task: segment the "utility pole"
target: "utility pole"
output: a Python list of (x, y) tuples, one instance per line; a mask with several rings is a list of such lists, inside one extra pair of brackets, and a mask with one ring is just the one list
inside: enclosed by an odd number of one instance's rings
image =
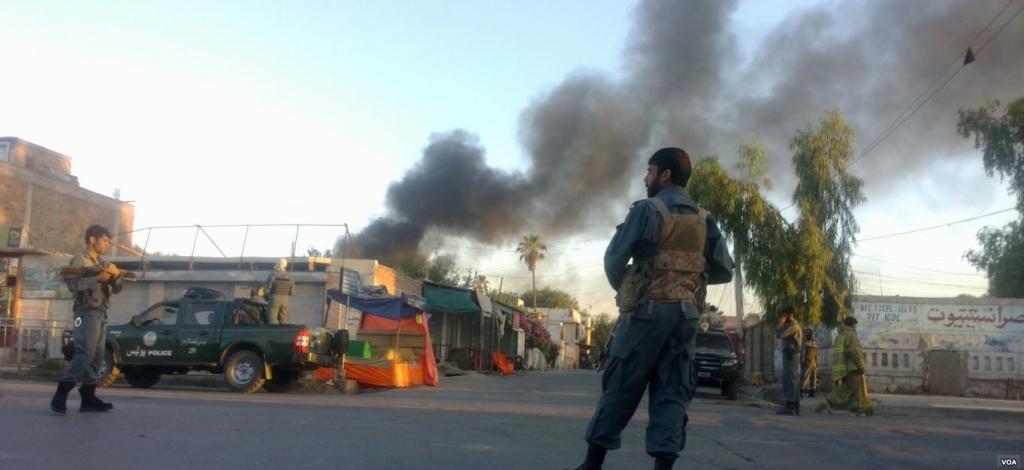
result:
[(743, 288), (743, 281), (741, 265), (739, 254), (737, 252), (734, 265), (735, 268), (733, 281), (735, 286), (736, 309), (737, 325), (737, 335), (741, 344), (743, 339), (744, 311)]

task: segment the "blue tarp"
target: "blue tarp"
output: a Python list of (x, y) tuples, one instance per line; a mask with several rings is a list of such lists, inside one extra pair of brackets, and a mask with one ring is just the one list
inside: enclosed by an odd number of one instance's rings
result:
[(423, 310), (423, 299), (417, 296), (404, 294), (400, 297), (392, 296), (381, 296), (351, 295), (343, 293), (337, 289), (329, 289), (327, 292), (328, 300), (338, 302), (363, 312), (395, 320), (413, 317)]

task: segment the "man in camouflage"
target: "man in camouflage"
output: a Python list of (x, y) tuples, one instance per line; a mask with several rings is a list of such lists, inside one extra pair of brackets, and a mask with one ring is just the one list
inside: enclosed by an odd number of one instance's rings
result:
[(66, 277), (66, 284), (74, 296), (73, 314), (74, 318), (74, 329), (73, 336), (74, 354), (61, 381), (50, 403), (51, 411), (62, 416), (66, 413), (66, 400), (71, 390), (80, 380), (81, 412), (103, 412), (112, 410), (113, 405), (102, 401), (95, 394), (105, 359), (105, 352), (107, 317), (106, 313), (112, 295), (120, 292), (122, 288), (122, 274), (115, 265), (104, 261), (102, 257), (109, 250), (111, 234), (105, 227), (94, 225), (87, 228), (85, 235), (86, 251), (74, 256), (68, 266), (81, 269), (80, 273)]
[(818, 387), (818, 363), (817, 359), (818, 353), (818, 347), (814, 337), (814, 331), (809, 329), (804, 331), (804, 346), (802, 364), (802, 374), (801, 390), (807, 392), (810, 398), (814, 398)]
[(847, 409), (859, 416), (873, 414), (873, 405), (867, 393), (865, 372), (866, 366), (860, 343), (855, 328), (857, 321), (854, 317), (850, 316), (844, 320), (844, 325), (839, 327), (839, 331), (832, 348), (832, 373), (833, 387), (826, 399), (819, 407), (817, 411), (828, 410), (830, 414), (833, 409)]
[(644, 180), (649, 198), (634, 204), (608, 246), (604, 259), (606, 275), (612, 287), (616, 289), (620, 315), (603, 364), (602, 393), (585, 435), (588, 448), (585, 460), (578, 470), (601, 469), (607, 450), (620, 448), (620, 435), (634, 413), (645, 391), (649, 390), (649, 422), (646, 434), (646, 452), (655, 458), (655, 469), (671, 469), (685, 444), (686, 410), (696, 391), (696, 373), (693, 363), (700, 307), (707, 284), (719, 284), (731, 281), (733, 263), (715, 221), (689, 197), (685, 189), (691, 173), (689, 157), (682, 149), (665, 148), (655, 152), (648, 162), (647, 174)]
[(280, 259), (274, 270), (268, 277), (266, 282), (265, 291), (270, 295), (270, 308), (267, 321), (268, 324), (285, 324), (288, 320), (288, 310), (290, 298), (293, 293), (294, 287), (294, 283), (286, 271), (287, 263), (286, 259)]

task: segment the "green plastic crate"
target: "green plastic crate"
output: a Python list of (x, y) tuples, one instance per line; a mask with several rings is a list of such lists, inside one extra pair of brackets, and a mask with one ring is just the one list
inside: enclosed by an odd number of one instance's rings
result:
[(368, 358), (372, 358), (371, 349), (371, 344), (367, 341), (353, 340), (349, 342), (347, 355), (350, 357)]

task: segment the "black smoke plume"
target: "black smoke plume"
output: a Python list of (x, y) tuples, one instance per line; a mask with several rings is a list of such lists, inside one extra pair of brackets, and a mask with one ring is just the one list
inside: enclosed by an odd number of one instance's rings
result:
[[(980, 105), (985, 99), (1014, 97), (1024, 89), (1024, 62), (1019, 45), (1024, 43), (1024, 13), (990, 40), (1021, 5), (1000, 0), (974, 1), (831, 2), (792, 13), (745, 55), (732, 20), (737, 1), (644, 0), (638, 4), (622, 63), (628, 72), (620, 82), (599, 73), (575, 73), (525, 107), (520, 117), (520, 139), (531, 165), (523, 172), (507, 172), (487, 167), (484, 148), (471, 133), (459, 130), (433, 136), (421, 160), (386, 191), (389, 216), (376, 220), (356, 238), (362, 256), (388, 259), (418, 252), (424, 234), (433, 231), (493, 244), (514, 239), (532, 231), (549, 238), (580, 231), (582, 227), (608, 223), (623, 216), (622, 200), (630, 193), (641, 194), (640, 179), (648, 153), (662, 146), (681, 146), (694, 157), (717, 153), (729, 164), (742, 140), (756, 138), (767, 144), (772, 157), (769, 171), (783, 189), (789, 187), (791, 171), (788, 141), (796, 131), (818, 120), (826, 110), (839, 109), (856, 130), (858, 151), (871, 141), (969, 45), (978, 53), (977, 58), (888, 140), (853, 169), (868, 179), (867, 191), (883, 190), (888, 184), (925, 171), (935, 161), (975, 156), (955, 132), (956, 109)], [(979, 36), (999, 11), (1003, 15)]]

